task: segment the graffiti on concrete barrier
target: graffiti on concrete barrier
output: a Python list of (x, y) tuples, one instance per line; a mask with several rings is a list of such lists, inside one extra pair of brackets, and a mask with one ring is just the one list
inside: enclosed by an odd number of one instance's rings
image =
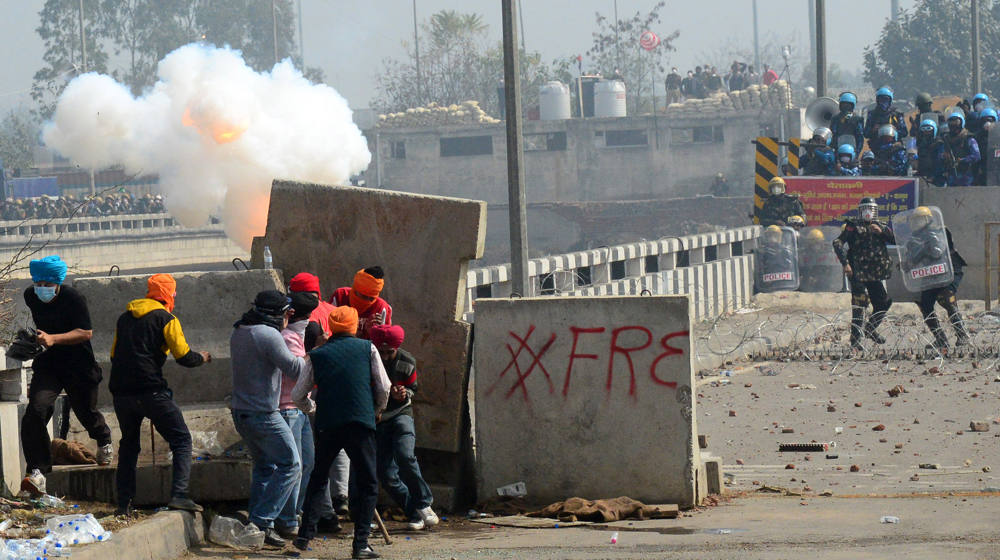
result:
[[(511, 331), (507, 333), (512, 340), (504, 345), (510, 359), (486, 392), (488, 398), (502, 385), (507, 388), (503, 393), (507, 400), (519, 391), (523, 400), (530, 403), (531, 399), (527, 382), (532, 374), (543, 375), (549, 396), (556, 394), (556, 384), (553, 380), (553, 372), (558, 373), (557, 365), (566, 364), (561, 393), (564, 399), (570, 395), (574, 381), (574, 366), (578, 371), (591, 361), (600, 363), (606, 359), (607, 367), (604, 388), (609, 397), (613, 391), (616, 368), (621, 372), (626, 364), (629, 376), (628, 395), (634, 399), (637, 395), (637, 371), (642, 375), (648, 363), (649, 378), (655, 386), (677, 390), (677, 382), (665, 380), (660, 371), (668, 366), (662, 361), (673, 356), (684, 356), (684, 348), (670, 344), (671, 340), (689, 337), (689, 331), (672, 332), (660, 337), (657, 347), (652, 348), (657, 339), (649, 328), (637, 325), (614, 328), (569, 326), (566, 333), (551, 332), (547, 339), (537, 335), (532, 342), (537, 327), (531, 324), (523, 336)], [(552, 349), (559, 337), (571, 339), (568, 352)], [(593, 348), (596, 343), (600, 349), (608, 348), (605, 353)], [(580, 347), (591, 348), (587, 352)]]

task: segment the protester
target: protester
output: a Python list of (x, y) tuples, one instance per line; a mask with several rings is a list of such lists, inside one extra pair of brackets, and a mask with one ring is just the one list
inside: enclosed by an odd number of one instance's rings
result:
[(289, 351), (281, 334), (293, 312), (290, 299), (278, 290), (268, 290), (258, 293), (251, 307), (234, 326), (230, 341), (233, 392), (231, 401), (232, 415), (236, 429), (253, 457), (253, 469), (249, 505), (249, 521), (265, 532), (265, 544), (283, 547), (285, 542), (274, 528), (274, 522), (301, 481), (301, 461), (291, 429), (279, 413), (281, 374), (296, 381), (309, 365), (309, 357), (299, 358)]
[[(386, 407), (390, 390), (390, 384), (378, 352), (370, 341), (357, 338), (359, 320), (357, 310), (352, 307), (340, 306), (332, 312), (328, 321), (332, 332), (330, 341), (309, 353), (313, 367), (306, 369), (293, 390), (292, 398), (309, 413), (315, 406), (316, 422), (316, 461), (313, 472), (319, 476), (310, 476), (298, 537), (293, 544), (299, 550), (308, 550), (310, 541), (317, 535), (317, 524), (320, 517), (319, 500), (329, 484), (327, 473), (342, 450), (349, 456), (356, 479), (350, 501), (351, 518), (354, 522), (353, 558), (380, 558), (367, 543), (374, 515), (378, 488), (376, 465), (376, 422)], [(315, 403), (310, 402), (306, 394), (315, 385), (318, 390)]]
[(402, 509), (409, 520), (409, 530), (420, 530), (437, 524), (439, 519), (432, 509), (433, 497), (429, 487), (422, 477), (415, 453), (415, 430), (411, 400), (418, 389), (416, 359), (409, 353), (400, 348), (405, 336), (404, 330), (399, 325), (382, 325), (371, 328), (372, 343), (378, 351), (391, 384), (389, 399), (386, 408), (377, 424), (377, 464), (379, 483)]
[(722, 77), (718, 76), (716, 67), (711, 67), (711, 70), (706, 79), (706, 87), (708, 95), (720, 92), (723, 87)]
[(314, 275), (303, 271), (292, 278), (289, 285), (289, 293), (307, 293), (314, 294), (319, 301), (317, 306), (310, 315), (310, 320), (306, 328), (304, 336), (304, 345), (306, 353), (318, 345), (317, 342), (321, 335), (329, 336), (327, 321), (329, 314), (335, 306), (322, 300), (319, 278)]
[[(299, 487), (294, 487), (290, 496), (274, 523), (276, 531), (285, 539), (294, 538), (298, 531), (298, 515), (301, 510), (305, 497), (305, 487), (313, 467), (315, 453), (311, 423), (306, 414), (298, 409), (291, 396), (296, 380), (282, 374), (279, 412), (291, 430), (302, 464), (302, 477)], [(281, 333), (289, 352), (298, 357), (306, 356), (305, 337), (307, 326), (319, 326), (309, 319), (320, 303), (318, 295), (311, 292), (297, 292), (291, 291), (289, 295), (293, 312), (286, 327)], [(321, 332), (318, 341), (320, 345), (326, 341), (326, 335)]]
[(330, 299), (330, 303), (339, 306), (350, 306), (357, 310), (359, 315), (359, 321), (358, 338), (370, 339), (369, 329), (374, 326), (382, 324), (391, 324), (392, 314), (392, 307), (379, 296), (384, 286), (384, 270), (379, 266), (374, 266), (360, 271), (356, 273), (352, 287), (342, 287), (336, 290)]
[(665, 87), (667, 94), (667, 103), (677, 103), (681, 102), (681, 89), (682, 81), (681, 77), (678, 73), (676, 67), (673, 67), (665, 80)]
[(695, 80), (693, 71), (688, 70), (686, 77), (681, 80), (681, 93), (684, 99), (696, 98), (694, 87), (694, 82)]
[(36, 342), (46, 349), (32, 364), (32, 376), (28, 392), (28, 402), (21, 422), (20, 437), (28, 474), (21, 483), (21, 490), (37, 495), (46, 493), (45, 475), (52, 471), (50, 438), (47, 426), (53, 415), (55, 399), (65, 390), (69, 404), (90, 437), (98, 443), (97, 460), (100, 465), (109, 465), (113, 458), (111, 432), (102, 414), (97, 410), (98, 386), (102, 378), (102, 370), (96, 361), (90, 340), (93, 333), (89, 311), (85, 297), (72, 287), (63, 285), (68, 267), (57, 255), (30, 261), (29, 270), (34, 283), (22, 293), (37, 330)]
[(210, 353), (192, 351), (186, 342), (179, 320), (173, 315), (176, 293), (176, 281), (168, 274), (155, 274), (147, 280), (147, 297), (130, 302), (118, 320), (110, 354), (112, 366), (109, 383), (116, 415), (122, 434), (119, 446), (119, 459), (116, 478), (118, 508), (115, 515), (131, 515), (133, 500), (136, 494), (136, 466), (141, 447), (141, 431), (143, 419), (149, 418), (152, 425), (168, 443), (173, 457), (172, 488), (167, 508), (199, 512), (203, 509), (188, 497), (188, 485), (191, 468), (192, 439), (180, 408), (174, 401), (162, 370), (168, 350), (179, 365), (192, 369), (212, 360)]
[(762, 79), (760, 74), (756, 73), (754, 65), (750, 65), (744, 77), (745, 82), (747, 87), (754, 85), (760, 85)]
[(762, 84), (769, 86), (778, 81), (779, 77), (777, 73), (766, 63), (764, 66), (765, 71), (762, 78)]

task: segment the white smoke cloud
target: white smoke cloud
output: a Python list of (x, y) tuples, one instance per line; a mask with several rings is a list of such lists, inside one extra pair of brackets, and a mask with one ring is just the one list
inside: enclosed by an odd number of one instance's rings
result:
[(158, 173), (167, 209), (185, 227), (207, 224), (210, 214), (221, 215), (227, 235), (247, 249), (253, 237), (264, 234), (271, 182), (276, 178), (344, 185), (350, 176), (366, 168), (372, 159), (365, 140), (352, 118), (347, 102), (332, 87), (311, 84), (288, 60), (274, 66), (270, 73), (256, 73), (244, 63), (238, 51), (191, 44), (173, 51), (159, 63), (157, 84), (138, 98), (110, 77), (93, 73), (79, 76), (68, 85), (59, 100), (52, 121), (44, 126), (44, 142), (78, 165), (95, 168), (123, 164), (129, 172)]

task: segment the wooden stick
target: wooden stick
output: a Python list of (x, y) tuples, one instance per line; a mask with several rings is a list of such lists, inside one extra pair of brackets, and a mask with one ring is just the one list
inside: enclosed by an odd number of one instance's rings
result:
[(375, 514), (375, 519), (385, 541), (387, 546), (392, 544), (386, 528), (376, 507)]

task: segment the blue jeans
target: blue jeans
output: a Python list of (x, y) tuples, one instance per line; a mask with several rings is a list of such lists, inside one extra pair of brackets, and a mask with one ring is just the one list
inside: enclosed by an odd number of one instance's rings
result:
[(291, 429), (279, 412), (265, 412), (233, 410), (232, 414), (236, 430), (242, 437), (253, 459), (253, 465), (249, 504), (249, 520), (262, 529), (271, 528), (295, 489), (299, 487), (301, 479), (301, 461)]
[(301, 461), (302, 472), (300, 486), (294, 487), (291, 495), (275, 521), (276, 525), (287, 528), (293, 528), (298, 526), (297, 514), (301, 511), (305, 496), (305, 488), (314, 464), (315, 451), (311, 426), (307, 416), (298, 409), (288, 409), (279, 412), (291, 430)]
[(404, 414), (399, 414), (394, 417), (377, 424), (376, 447), (376, 454), (378, 478), (381, 485), (395, 502), (404, 509), (404, 514), (411, 519), (418, 518), (417, 511), (431, 506), (433, 498), (430, 488), (422, 477), (414, 451), (415, 445), (414, 417)]

